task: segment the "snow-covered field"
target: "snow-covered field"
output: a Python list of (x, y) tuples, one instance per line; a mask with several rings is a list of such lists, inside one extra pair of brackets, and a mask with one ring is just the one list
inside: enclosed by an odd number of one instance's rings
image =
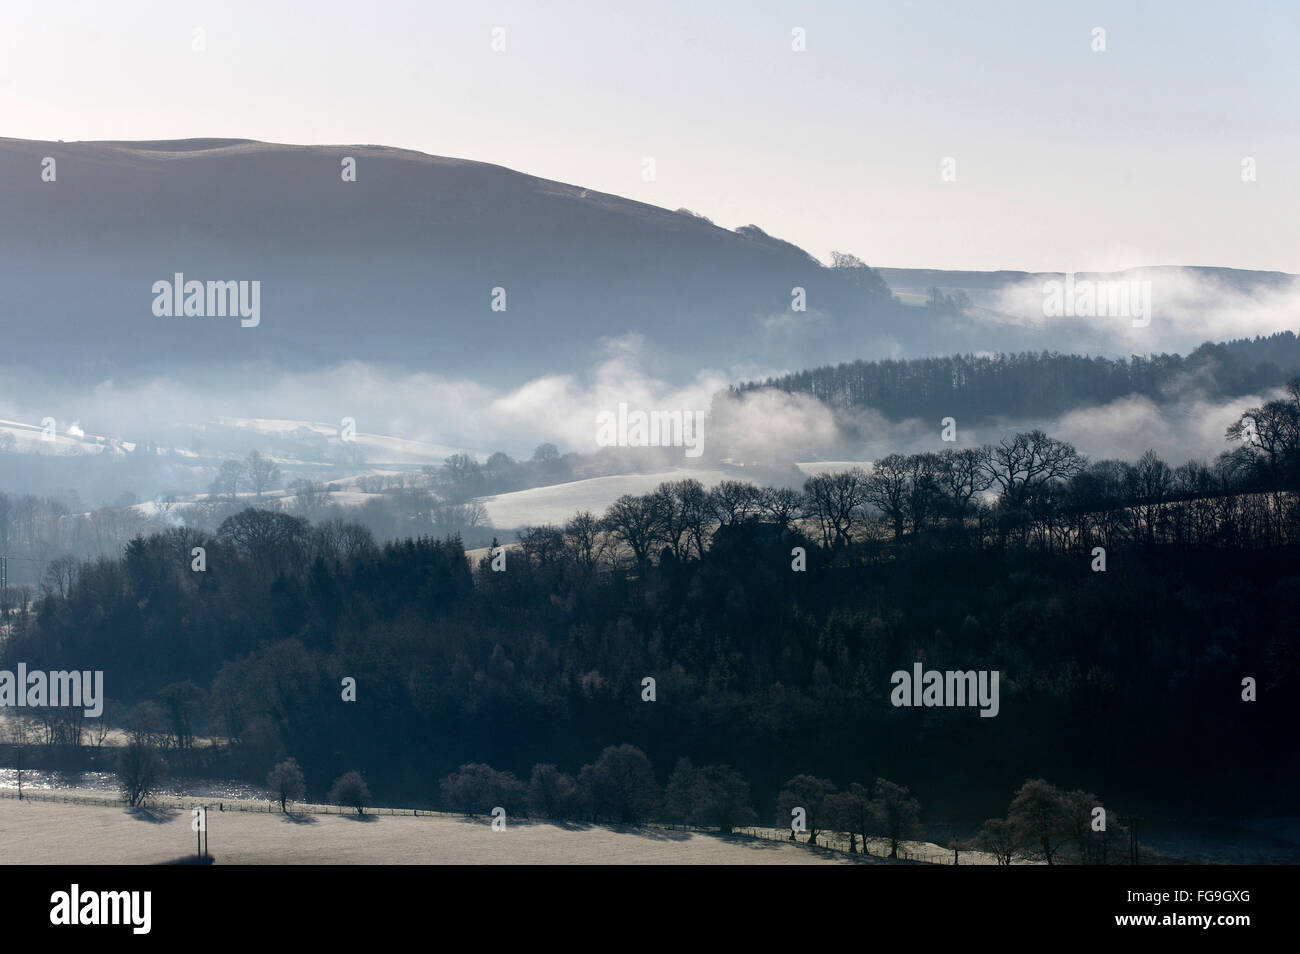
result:
[(870, 461), (814, 461), (812, 462), (801, 462), (796, 464), (800, 471), (809, 476), (813, 476), (825, 473), (831, 473), (849, 470), (855, 467), (859, 467), (868, 472), (871, 472), (872, 465)]
[(21, 453), (40, 453), (50, 455), (83, 454), (121, 454), (133, 452), (137, 444), (131, 442), (123, 442), (104, 436), (88, 435), (78, 426), (78, 422), (57, 422), (48, 430), (42, 425), (0, 419), (0, 435), (5, 435), (7, 439), (0, 442), (5, 443), (12, 438), (14, 450)]
[[(652, 828), (613, 829), (603, 826), (509, 823), (505, 830), (494, 831), (484, 819), (469, 820), (450, 815), (392, 816), (303, 815), (290, 818), (274, 813), (211, 811), (208, 816), (209, 851), (219, 864), (795, 864), (853, 863), (848, 855), (812, 851), (790, 843)], [(174, 860), (196, 851), (191, 812), (173, 808), (135, 814), (123, 808), (0, 798), (0, 854), (6, 864), (148, 864)]]
[[(484, 459), (488, 455), (475, 450), (425, 441), (402, 438), (389, 435), (357, 431), (354, 442), (365, 451), (367, 457), (376, 457), (387, 461), (410, 463), (441, 463), (449, 456), (463, 452), (476, 459)], [(223, 426), (280, 438), (289, 438), (298, 436), (336, 441), (340, 431), (339, 425), (300, 420), (218, 417), (216, 423)]]
[(707, 489), (726, 479), (742, 479), (738, 473), (730, 471), (678, 468), (660, 473), (622, 475), (599, 477), (481, 498), (493, 527), (500, 529), (513, 529), (525, 526), (547, 524), (562, 524), (578, 512), (586, 510), (601, 515), (616, 499), (625, 494), (643, 494), (655, 490), (661, 483), (689, 478), (698, 479)]

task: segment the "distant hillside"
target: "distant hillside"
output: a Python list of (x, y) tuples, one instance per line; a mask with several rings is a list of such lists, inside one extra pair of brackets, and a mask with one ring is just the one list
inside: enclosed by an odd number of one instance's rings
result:
[[(546, 374), (585, 373), (613, 339), (639, 335), (645, 372), (670, 381), (690, 380), (701, 368), (806, 367), (836, 360), (845, 353), (874, 357), (1051, 349), (1116, 354), (1126, 351), (1117, 322), (1068, 320), (1035, 326), (984, 301), (982, 287), (1025, 276), (1019, 273), (876, 272), (845, 254), (826, 267), (799, 247), (751, 225), (725, 229), (688, 210), (674, 211), (492, 165), (381, 146), (298, 146), (229, 139), (146, 142), (50, 142), (0, 139), (0, 317), (6, 347), (0, 366), (80, 382), (172, 373), (197, 387), (228, 384), (232, 365), (259, 375), (355, 360), (483, 380), (505, 387)], [(236, 318), (155, 316), (154, 285), (179, 273), (188, 281), (259, 281), (260, 323), (245, 329)], [(974, 311), (911, 307), (910, 290), (969, 287)], [(1184, 270), (1251, 289), (1281, 287), (1289, 276), (1211, 269)], [(1186, 317), (1173, 313), (1153, 324), (1142, 345), (1150, 351), (1184, 339)], [(356, 160), (355, 182), (341, 177), (345, 157)], [(801, 288), (806, 311), (791, 310), (793, 290)], [(494, 288), (503, 290), (505, 310), (492, 310)], [(1275, 308), (1257, 320), (1278, 331)], [(54, 161), (52, 182), (43, 177), (47, 158)]]
[[(381, 361), (412, 369), (491, 376), (498, 385), (542, 373), (585, 370), (606, 338), (641, 333), (658, 374), (693, 374), (703, 361), (720, 366), (777, 359), (830, 360), (845, 343), (871, 353), (920, 345), (948, 320), (914, 324), (918, 314), (895, 303), (879, 279), (864, 268), (825, 268), (807, 253), (752, 226), (727, 230), (685, 210), (677, 212), (481, 163), (377, 146), (290, 146), (239, 140), (53, 143), (0, 138), (0, 323), (26, 366), (72, 376), (203, 368), (233, 361), (306, 368), (346, 360)], [(260, 280), (260, 325), (242, 329), (237, 318), (159, 318), (152, 313), (153, 284), (181, 272), (187, 280)], [(792, 287), (806, 291), (807, 312), (791, 312)], [(341, 179), (343, 157), (356, 159), (356, 182)], [(56, 181), (41, 180), (43, 157), (56, 159)], [(504, 288), (506, 311), (492, 311), (493, 288)]]

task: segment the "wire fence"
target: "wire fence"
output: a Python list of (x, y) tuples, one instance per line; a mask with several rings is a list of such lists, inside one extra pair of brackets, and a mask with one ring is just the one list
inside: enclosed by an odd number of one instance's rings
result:
[[(191, 796), (154, 795), (135, 807), (146, 810), (159, 809), (183, 809), (204, 808), (210, 811), (280, 814), (282, 810), (279, 802), (266, 802), (247, 799)], [(80, 793), (74, 794), (26, 789), (20, 795), (16, 789), (0, 789), (0, 798), (109, 807), (129, 807), (124, 797), (110, 793)], [(354, 815), (358, 813), (355, 807), (313, 803), (291, 802), (287, 803), (288, 814)], [(423, 817), (465, 817), (463, 813), (380, 807), (365, 807), (363, 815)]]
[[(992, 855), (964, 844), (959, 850), (925, 841), (900, 841), (894, 860), (940, 865), (996, 865), (996, 858)], [(818, 830), (813, 848), (853, 855), (885, 859), (890, 858), (891, 842), (888, 838), (874, 837), (864, 839), (860, 836), (851, 836), (847, 833)], [(736, 828), (734, 833), (770, 841), (791, 841), (791, 829), (751, 828)], [(797, 839), (798, 844), (808, 846), (807, 836)], [(849, 849), (851, 837), (854, 850)]]

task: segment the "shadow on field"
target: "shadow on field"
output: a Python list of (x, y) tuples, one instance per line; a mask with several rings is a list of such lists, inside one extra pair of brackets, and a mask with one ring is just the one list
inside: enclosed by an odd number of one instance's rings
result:
[(298, 825), (314, 825), (319, 822), (315, 816), (307, 814), (298, 814), (287, 812), (282, 814), (282, 822)]
[(340, 815), (339, 817), (350, 820), (354, 822), (365, 823), (376, 823), (380, 820), (378, 815), (361, 815), (350, 814), (346, 815)]
[(690, 840), (692, 832), (631, 825), (610, 825), (610, 830), (622, 834), (630, 834), (639, 836), (649, 840), (679, 842)]
[(166, 807), (136, 807), (126, 809), (126, 813), (137, 820), (157, 824), (163, 824), (171, 821), (181, 812), (177, 809)]
[(556, 828), (566, 831), (586, 831), (591, 829), (593, 825), (589, 823), (579, 822), (564, 820), (539, 820), (539, 823), (545, 824), (549, 824)]
[(894, 861), (867, 854), (851, 853), (830, 848), (819, 844), (811, 845), (806, 841), (791, 841), (787, 839), (770, 839), (740, 834), (724, 835), (713, 833), (700, 833), (707, 837), (754, 850), (779, 850), (787, 846), (799, 848), (819, 856), (842, 863), (873, 865), (895, 863), (906, 864), (910, 862)]
[(782, 846), (790, 843), (740, 835), (709, 834), (709, 837), (731, 844), (757, 850), (781, 850)]

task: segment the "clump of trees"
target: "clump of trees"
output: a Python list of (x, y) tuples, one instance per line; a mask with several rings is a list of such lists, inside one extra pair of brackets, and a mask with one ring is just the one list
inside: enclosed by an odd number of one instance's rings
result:
[(371, 796), (368, 786), (360, 773), (354, 770), (345, 773), (334, 780), (327, 797), (330, 803), (342, 806), (355, 808), (359, 817), (364, 815), (364, 809), (371, 804)]
[(260, 499), (263, 494), (278, 488), (283, 478), (283, 474), (279, 466), (273, 459), (265, 457), (258, 450), (252, 450), (244, 460), (227, 460), (220, 465), (216, 476), (210, 484), (209, 491), (210, 496), (233, 498), (241, 492), (250, 492)]
[(1006, 817), (987, 820), (976, 839), (976, 846), (994, 855), (999, 865), (1009, 865), (1016, 860), (1038, 861), (1049, 865), (1070, 864), (1118, 864), (1130, 860), (1126, 854), (1128, 830), (1114, 813), (1106, 811), (1094, 794), (1082, 790), (1062, 791), (1041, 778), (1025, 782), (1015, 794)]
[(440, 788), (443, 801), (448, 808), (470, 815), (488, 815), (494, 807), (502, 806), (512, 815), (523, 815), (529, 802), (529, 788), (518, 780), (513, 773), (497, 771), (484, 763), (465, 764), (441, 781)]
[(694, 766), (689, 759), (681, 758), (677, 764), (665, 788), (663, 802), (663, 815), (669, 821), (695, 827), (716, 829), (723, 834), (730, 834), (736, 827), (751, 826), (758, 817), (752, 807), (749, 783), (739, 772), (727, 765)]
[(848, 834), (849, 852), (855, 852), (857, 839), (861, 838), (863, 853), (867, 853), (868, 837), (879, 837), (889, 840), (889, 858), (897, 858), (899, 845), (905, 840), (921, 837), (919, 801), (911, 796), (909, 789), (883, 778), (876, 778), (873, 789), (854, 781), (842, 792), (830, 780), (804, 774), (792, 777), (783, 786), (777, 799), (777, 826), (790, 829), (790, 841), (798, 840), (792, 819), (801, 817), (809, 845), (815, 845), (820, 832), (842, 832)]
[(579, 456), (575, 454), (562, 455), (553, 443), (543, 443), (538, 446), (529, 460), (517, 460), (500, 451), (493, 453), (483, 464), (466, 454), (451, 455), (442, 465), (430, 465), (422, 469), (430, 488), (451, 504), (461, 504), (476, 497), (505, 493), (572, 480)]
[(562, 773), (552, 764), (535, 765), (528, 784), (521, 783), (512, 773), (496, 770), (485, 764), (466, 764), (441, 780), (440, 789), (445, 808), (470, 814), (487, 814), (496, 806), (504, 807), (511, 815), (577, 819), (625, 824), (638, 824), (657, 816), (660, 806), (660, 795), (650, 760), (635, 746), (624, 744), (605, 748), (593, 763), (583, 766), (576, 778)]

